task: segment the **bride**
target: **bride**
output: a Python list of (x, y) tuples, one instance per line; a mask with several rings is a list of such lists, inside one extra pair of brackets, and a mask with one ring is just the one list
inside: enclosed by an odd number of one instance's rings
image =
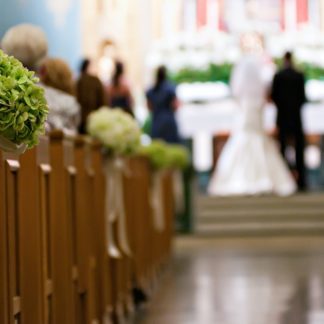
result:
[(262, 72), (263, 70), (263, 64), (255, 57), (245, 57), (235, 68), (232, 75), (231, 85), (232, 93), (237, 102), (240, 107), (240, 115), (239, 126), (233, 133), (224, 148), (218, 161), (218, 164), (210, 182), (208, 189), (209, 194), (222, 196), (233, 195), (242, 195), (275, 194), (284, 196), (293, 194), (296, 190), (296, 185), (294, 180), (273, 139), (265, 133), (263, 125), (263, 108), (265, 104), (267, 95), (267, 83)]

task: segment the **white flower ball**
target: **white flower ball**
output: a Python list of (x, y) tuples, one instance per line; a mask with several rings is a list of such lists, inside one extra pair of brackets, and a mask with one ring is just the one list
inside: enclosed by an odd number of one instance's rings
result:
[(120, 109), (111, 109), (107, 107), (103, 107), (91, 113), (88, 118), (87, 127), (89, 134), (101, 141), (104, 146), (112, 152), (116, 154), (128, 154), (136, 151), (139, 146), (141, 132), (139, 127), (135, 120), (131, 116)]

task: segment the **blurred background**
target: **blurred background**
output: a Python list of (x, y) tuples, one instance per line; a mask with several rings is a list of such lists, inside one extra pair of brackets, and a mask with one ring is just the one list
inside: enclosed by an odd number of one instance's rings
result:
[[(177, 183), (180, 187), (175, 188), (176, 212), (176, 229), (183, 233), (194, 233), (198, 236), (178, 240), (174, 266), (153, 308), (153, 316), (135, 323), (201, 323), (290, 324), (324, 324), (323, 238), (324, 225), (323, 210), (324, 170), (324, 0), (9, 0), (0, 0), (0, 40), (10, 27), (23, 23), (29, 23), (42, 27), (48, 39), (49, 56), (64, 58), (72, 69), (74, 81), (80, 77), (80, 63), (85, 57), (91, 61), (89, 73), (98, 76), (108, 94), (114, 74), (116, 60), (124, 63), (126, 84), (130, 91), (134, 116), (145, 132), (151, 120), (146, 91), (153, 84), (157, 67), (163, 65), (167, 67), (170, 80), (176, 87), (177, 107), (175, 115), (181, 139), (191, 154), (192, 166), (179, 175)], [(218, 198), (207, 196), (207, 187), (223, 148), (236, 124), (240, 109), (231, 95), (230, 82), (233, 67), (248, 53), (261, 56), (267, 80), (271, 80), (277, 69), (282, 66), (282, 58), (286, 51), (293, 51), (296, 67), (305, 74), (306, 101), (302, 113), (306, 141), (305, 156), (307, 191), (285, 198), (275, 196)], [(276, 108), (269, 100), (263, 114), (264, 124), (268, 134), (276, 138)], [(294, 149), (292, 145), (287, 151), (287, 159), (294, 163)], [(151, 141), (145, 136), (142, 143)]]
[[(135, 102), (135, 113), (142, 124), (146, 120), (147, 112), (144, 90), (153, 81), (153, 70), (162, 63), (168, 67), (172, 78), (178, 85), (177, 92), (181, 105), (177, 115), (181, 135), (191, 143), (193, 154), (194, 167), (201, 175), (200, 181), (203, 191), (208, 174), (212, 170), (220, 150), (232, 126), (235, 108), (230, 99), (230, 93), (228, 84), (232, 67), (245, 52), (263, 53), (269, 65), (269, 70), (273, 69), (286, 50), (292, 50), (300, 67), (306, 75), (308, 104), (304, 114), (306, 132), (309, 136), (309, 146), (306, 152), (311, 188), (317, 188), (322, 186), (324, 178), (319, 176), (322, 162), (319, 148), (320, 142), (318, 137), (324, 129), (324, 38), (324, 2), (319, 0), (122, 0), (13, 0), (2, 7), (0, 26), (0, 37), (10, 27), (18, 23), (27, 22), (41, 26), (46, 32), (50, 45), (49, 52), (51, 56), (57, 56), (66, 59), (77, 73), (81, 58), (87, 57), (92, 60), (92, 72), (98, 74), (103, 82), (107, 83), (111, 78), (114, 66), (114, 60), (119, 59), (125, 62), (127, 74)], [(265, 113), (266, 126), (269, 131), (274, 127), (275, 111), (270, 104)]]

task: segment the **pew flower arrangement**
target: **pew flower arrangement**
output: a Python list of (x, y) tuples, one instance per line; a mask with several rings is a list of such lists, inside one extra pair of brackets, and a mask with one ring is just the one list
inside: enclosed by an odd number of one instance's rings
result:
[(136, 152), (140, 144), (140, 138), (141, 132), (139, 127), (135, 120), (131, 116), (120, 109), (111, 109), (108, 107), (103, 107), (89, 114), (87, 122), (87, 130), (90, 135), (100, 141), (111, 155), (128, 155)]
[(148, 158), (153, 168), (157, 170), (161, 169), (166, 168), (169, 166), (169, 161), (168, 159), (169, 157), (167, 153), (167, 144), (164, 142), (160, 140), (153, 140), (149, 145), (145, 146), (141, 146), (139, 150), (139, 154), (144, 156)]
[[(89, 135), (100, 141), (107, 151), (108, 154), (105, 163), (106, 176), (106, 184), (109, 194), (106, 198), (108, 202), (106, 211), (108, 235), (111, 239), (108, 249), (108, 254), (113, 258), (119, 257), (121, 252), (129, 256), (133, 255), (132, 254), (126, 230), (127, 226), (127, 221), (125, 213), (125, 206), (123, 190), (124, 190), (123, 177), (129, 172), (127, 164), (122, 157), (132, 154), (137, 152), (140, 142), (141, 131), (137, 123), (131, 116), (120, 109), (112, 109), (108, 107), (103, 107), (91, 113), (87, 120), (87, 130)], [(118, 221), (119, 225), (117, 235), (120, 246), (114, 241), (114, 237), (111, 234), (113, 224)]]
[(176, 169), (173, 173), (173, 184), (176, 206), (183, 206), (183, 199), (182, 176), (181, 170), (186, 168), (189, 164), (189, 155), (187, 150), (181, 145), (172, 145), (160, 140), (153, 140), (150, 145), (141, 147), (139, 153), (148, 158), (154, 170), (150, 191), (153, 222), (154, 228), (159, 232), (163, 232), (166, 226), (165, 219), (164, 206), (163, 202), (164, 200), (163, 181), (168, 173), (168, 169)]
[(168, 144), (163, 141), (159, 140), (153, 140), (151, 144), (147, 146), (142, 146), (139, 151), (140, 154), (146, 156), (150, 161), (153, 168), (157, 170), (165, 169), (169, 168), (180, 169), (185, 169), (189, 164), (189, 155), (187, 149), (182, 146), (183, 145)]
[(37, 144), (39, 135), (44, 134), (46, 117), (48, 113), (48, 109), (43, 89), (37, 85), (39, 80), (35, 77), (34, 73), (28, 70), (15, 58), (7, 55), (2, 51), (0, 51), (0, 140), (0, 144), (4, 150), (13, 151), (19, 151), (19, 147), (31, 148)]
[(187, 149), (183, 146), (174, 144), (175, 145), (169, 145), (168, 151), (170, 162), (172, 167), (182, 170), (186, 169), (189, 165), (189, 153)]

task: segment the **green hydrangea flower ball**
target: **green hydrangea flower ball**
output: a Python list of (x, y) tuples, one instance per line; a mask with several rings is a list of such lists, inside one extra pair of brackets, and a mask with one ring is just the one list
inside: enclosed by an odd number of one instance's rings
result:
[(153, 140), (150, 145), (146, 146), (142, 146), (139, 151), (139, 154), (145, 156), (150, 160), (151, 164), (154, 169), (162, 169), (171, 168), (180, 169), (184, 169), (188, 167), (190, 163), (189, 154), (188, 150), (184, 146), (173, 144), (169, 144), (161, 140)]
[(5, 54), (0, 49), (0, 135), (18, 145), (23, 144), (30, 148), (37, 144), (39, 136), (45, 132), (45, 122), (47, 117), (48, 111), (47, 103), (44, 94), (44, 90), (36, 84), (40, 81), (35, 77), (34, 73), (28, 70), (15, 58)]

